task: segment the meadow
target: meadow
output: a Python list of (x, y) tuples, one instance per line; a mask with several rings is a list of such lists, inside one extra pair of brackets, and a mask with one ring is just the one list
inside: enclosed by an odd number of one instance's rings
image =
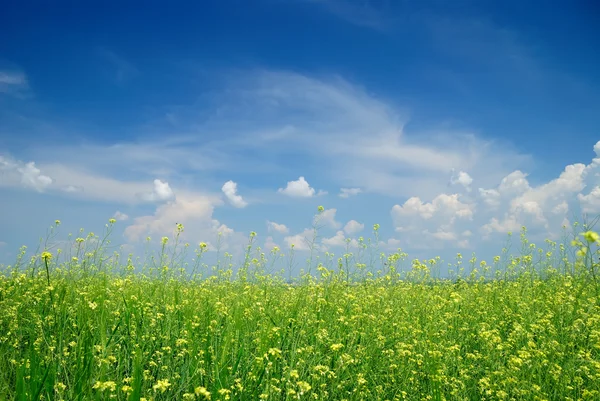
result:
[(4, 267), (0, 275), (0, 400), (514, 400), (600, 400), (600, 284), (596, 278), (598, 235), (585, 226), (583, 232), (559, 244), (547, 240), (542, 248), (528, 242), (525, 229), (521, 234), (521, 253), (517, 256), (509, 255), (505, 247), (489, 264), (474, 257), (465, 262), (458, 254), (450, 277), (439, 277), (440, 259), (410, 260), (404, 252), (380, 253), (371, 241), (360, 240), (361, 249), (319, 259), (310, 255), (304, 272), (291, 281), (283, 270), (293, 248), (282, 258), (279, 248), (265, 253), (253, 243), (255, 233), (251, 233), (243, 261), (235, 267), (227, 253), (215, 267), (201, 262), (208, 246), (202, 242), (192, 254), (194, 263), (186, 266), (184, 254), (192, 247), (179, 241), (184, 228), (180, 224), (172, 237), (163, 237), (161, 250), (143, 259), (109, 252), (111, 220), (103, 238), (92, 233), (74, 240), (61, 250), (42, 247), (30, 257), (24, 247), (13, 265)]

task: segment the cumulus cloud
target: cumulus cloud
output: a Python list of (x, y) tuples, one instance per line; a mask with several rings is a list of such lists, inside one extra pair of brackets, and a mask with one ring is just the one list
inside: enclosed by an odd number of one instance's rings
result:
[(348, 246), (355, 249), (359, 247), (358, 241), (356, 239), (352, 239), (348, 240), (342, 230), (336, 232), (335, 236), (328, 238), (323, 238), (321, 243), (327, 247), (344, 247)]
[(498, 216), (491, 216), (488, 222), (481, 227), (483, 233), (487, 236), (494, 232), (504, 233), (518, 230), (524, 225), (531, 229), (543, 229), (546, 233), (551, 234), (552, 227), (556, 228), (562, 223), (569, 208), (569, 202), (580, 201), (584, 200), (583, 205), (585, 210), (585, 199), (580, 193), (585, 187), (585, 176), (594, 168), (594, 162), (588, 166), (580, 163), (566, 166), (559, 177), (537, 187), (531, 187), (524, 173), (516, 171), (504, 178), (496, 190), (496, 205), (503, 203), (505, 211), (502, 217)]
[(426, 220), (438, 215), (442, 215), (452, 220), (456, 218), (472, 218), (474, 205), (462, 203), (459, 199), (459, 194), (440, 194), (430, 202), (423, 202), (420, 198), (416, 197), (409, 198), (402, 206), (398, 205), (394, 205), (392, 209), (392, 217), (397, 222), (401, 222), (404, 217), (410, 217), (417, 216)]
[(145, 201), (150, 202), (162, 202), (172, 200), (176, 197), (168, 182), (164, 182), (158, 178), (153, 181), (154, 186), (153, 190), (154, 191), (140, 194), (140, 198)]
[(274, 242), (274, 240), (272, 236), (268, 236), (265, 241), (264, 245), (264, 249), (269, 251), (276, 247), (280, 248), (278, 244)]
[(288, 182), (286, 188), (279, 188), (278, 192), (286, 195), (292, 197), (313, 197), (315, 194), (315, 189), (310, 186), (303, 176), (300, 176), (298, 180)]
[(322, 213), (321, 211), (319, 218), (319, 222), (330, 228), (337, 229), (341, 227), (341, 223), (335, 220), (336, 212), (337, 214), (337, 209), (333, 208), (329, 209), (325, 209)]
[(309, 246), (313, 238), (314, 233), (312, 229), (305, 229), (304, 231), (298, 234), (290, 236), (285, 236), (284, 241), (289, 248), (294, 244), (294, 249), (300, 251), (305, 251), (310, 249)]
[(185, 229), (181, 234), (182, 239), (191, 243), (205, 242), (209, 245), (208, 249), (213, 252), (216, 248), (215, 244), (220, 235), (222, 251), (231, 249), (234, 254), (242, 251), (244, 245), (247, 241), (247, 237), (213, 218), (214, 208), (222, 204), (222, 200), (215, 196), (209, 196), (197, 194), (186, 194), (177, 197), (175, 200), (159, 205), (153, 215), (146, 215), (134, 218), (131, 224), (124, 231), (125, 237), (132, 243), (138, 242), (149, 236), (159, 236), (172, 235), (178, 223), (184, 224)]
[[(592, 213), (600, 211), (600, 186), (596, 186), (586, 195), (578, 194), (578, 199), (582, 207), (583, 213)], [(558, 209), (563, 204), (557, 206)]]
[(360, 223), (355, 220), (351, 220), (347, 222), (347, 223), (344, 227), (344, 232), (349, 235), (352, 235), (357, 233), (363, 230), (365, 225)]
[(479, 249), (494, 235), (505, 235), (509, 232), (519, 232), (522, 226), (526, 226), (530, 240), (539, 242), (546, 238), (559, 239), (563, 226), (571, 227), (567, 214), (573, 212), (596, 213), (600, 211), (600, 142), (594, 147), (597, 156), (589, 164), (577, 163), (565, 167), (558, 177), (536, 186), (530, 184), (527, 173), (517, 169), (498, 180), (496, 187), (478, 189), (478, 193), (473, 196), (457, 194), (439, 194), (430, 201), (425, 201), (418, 197), (411, 197), (401, 205), (396, 205), (392, 208), (391, 215), (396, 231), (401, 234), (406, 246), (416, 249), (424, 244), (429, 248), (460, 248)]
[(380, 240), (378, 245), (381, 248), (388, 251), (395, 251), (402, 246), (402, 241), (398, 239), (394, 238), (390, 238), (385, 241), (381, 240)]
[(180, 199), (160, 205), (157, 209), (154, 215), (143, 216), (134, 218), (133, 223), (125, 229), (125, 236), (132, 242), (138, 241), (148, 235), (158, 234), (163, 235), (167, 235), (173, 231), (176, 223), (183, 223), (190, 220), (199, 220), (203, 222), (212, 223), (212, 216), (214, 208), (214, 204), (209, 198), (201, 197), (196, 197), (192, 199)]
[(19, 186), (41, 192), (51, 186), (54, 180), (47, 175), (42, 174), (41, 170), (35, 166), (35, 162), (31, 161), (26, 163), (3, 156), (0, 156), (0, 186)]
[(223, 185), (221, 189), (224, 194), (229, 201), (231, 205), (237, 208), (242, 208), (246, 207), (248, 203), (241, 196), (237, 194), (237, 183), (230, 180)]
[(283, 224), (279, 224), (275, 222), (267, 221), (267, 228), (269, 232), (274, 231), (283, 234), (287, 234), (289, 231), (288, 227)]
[(468, 192), (472, 191), (470, 186), (473, 181), (472, 177), (466, 172), (462, 171), (458, 171), (460, 172), (455, 176), (453, 171), (453, 174), (451, 178), (451, 184), (456, 185), (454, 184), (462, 185)]
[(363, 191), (359, 188), (342, 188), (340, 189), (340, 193), (338, 196), (342, 198), (348, 198), (351, 196), (357, 195), (358, 194), (362, 192)]

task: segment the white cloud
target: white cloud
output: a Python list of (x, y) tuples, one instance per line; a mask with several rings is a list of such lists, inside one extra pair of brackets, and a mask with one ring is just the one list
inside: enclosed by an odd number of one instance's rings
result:
[(164, 182), (159, 179), (155, 179), (153, 182), (154, 185), (153, 192), (143, 193), (139, 195), (142, 200), (149, 202), (162, 202), (172, 200), (176, 197), (175, 196), (167, 181)]
[(143, 216), (134, 218), (133, 223), (125, 229), (125, 236), (132, 242), (138, 241), (148, 235), (167, 235), (173, 231), (176, 223), (183, 223), (189, 220), (199, 220), (210, 225), (212, 221), (211, 217), (214, 209), (214, 203), (208, 198), (198, 196), (192, 199), (178, 198), (177, 200), (160, 205), (157, 209), (154, 215)]
[(355, 234), (363, 230), (365, 225), (360, 223), (355, 220), (351, 220), (347, 222), (347, 223), (344, 227), (344, 232), (349, 235)]
[[(582, 211), (585, 213), (596, 213), (600, 212), (600, 186), (596, 186), (586, 195), (578, 194), (578, 199), (582, 207)], [(561, 203), (557, 208), (562, 205)]]
[(126, 214), (119, 211), (116, 211), (112, 218), (114, 218), (118, 221), (124, 221), (129, 219), (129, 216)]
[(274, 242), (274, 241), (273, 237), (269, 236), (268, 236), (265, 241), (264, 245), (264, 249), (270, 251), (275, 247), (276, 247), (280, 248), (278, 244)]
[(424, 244), (431, 244), (430, 248), (440, 248), (439, 241), (458, 246), (458, 242), (462, 241), (458, 233), (466, 230), (471, 224), (477, 208), (474, 202), (462, 202), (458, 194), (449, 195), (442, 193), (437, 196), (430, 202), (424, 202), (418, 197), (409, 198), (402, 206), (394, 204), (391, 213), (396, 232), (401, 232), (406, 237), (405, 245), (424, 249)]
[(470, 192), (471, 190), (470, 186), (473, 181), (472, 177), (467, 173), (463, 171), (459, 171), (458, 175), (455, 178), (454, 174), (452, 175), (451, 180), (451, 184), (458, 184), (463, 186), (466, 190)]
[(241, 196), (237, 194), (237, 183), (230, 180), (225, 183), (222, 187), (222, 191), (231, 204), (232, 205), (237, 208), (244, 208), (248, 204)]
[(9, 157), (0, 156), (0, 186), (7, 186), (12, 187), (19, 186), (42, 192), (53, 184), (53, 179), (47, 175), (42, 174), (41, 170), (37, 168), (34, 161), (26, 163), (8, 158)]
[(222, 200), (215, 196), (208, 196), (196, 194), (179, 195), (175, 200), (159, 205), (153, 215), (147, 215), (134, 218), (132, 223), (125, 228), (124, 235), (132, 243), (138, 242), (149, 236), (166, 236), (173, 235), (177, 223), (183, 224), (185, 229), (180, 235), (183, 240), (192, 243), (206, 242), (209, 246), (209, 250), (214, 251), (216, 242), (218, 238), (218, 234), (221, 233), (221, 250), (229, 250), (234, 253), (239, 254), (247, 242), (247, 237), (213, 218), (214, 207), (222, 205)]
[(274, 231), (283, 234), (287, 234), (289, 231), (288, 227), (283, 224), (279, 224), (275, 222), (267, 221), (267, 227), (269, 232)]
[(410, 198), (405, 202), (403, 206), (398, 205), (394, 205), (392, 209), (392, 217), (400, 222), (404, 216), (408, 217), (417, 216), (423, 219), (430, 219), (436, 215), (441, 215), (448, 216), (452, 219), (456, 217), (461, 218), (472, 218), (473, 212), (473, 205), (463, 203), (458, 199), (459, 195), (455, 194), (450, 195), (446, 194), (440, 194), (430, 203), (425, 203), (417, 197)]
[(289, 181), (285, 189), (281, 188), (278, 189), (278, 192), (286, 195), (292, 197), (313, 197), (315, 194), (315, 189), (310, 186), (303, 176), (300, 176), (298, 180), (294, 181)]
[(322, 238), (322, 244), (328, 247), (346, 247), (347, 245), (351, 248), (358, 248), (359, 246), (357, 239), (352, 239), (348, 242), (343, 231), (339, 230), (341, 231), (337, 231), (335, 236), (328, 238)]
[[(408, 120), (383, 100), (371, 96), (363, 89), (336, 76), (314, 78), (283, 71), (256, 70), (229, 76), (225, 87), (214, 96), (215, 112), (209, 122), (197, 120), (199, 106), (191, 105), (168, 111), (178, 122), (178, 130), (214, 135), (208, 142), (203, 134), (174, 135), (172, 124), (156, 129), (157, 135), (142, 142), (124, 142), (109, 146), (91, 145), (57, 146), (38, 150), (40, 156), (51, 154), (77, 172), (81, 166), (92, 172), (102, 171), (109, 176), (118, 177), (123, 171), (134, 172), (146, 179), (159, 176), (178, 186), (176, 178), (184, 170), (188, 175), (199, 171), (198, 180), (210, 180), (210, 171), (254, 173), (270, 177), (293, 173), (302, 177), (278, 191), (289, 196), (308, 197), (326, 193), (312, 189), (303, 177), (320, 173), (332, 185), (341, 187), (341, 198), (363, 192), (401, 197), (433, 198), (447, 187), (447, 171), (471, 171), (472, 179), (484, 187), (494, 184), (511, 171), (529, 162), (530, 158), (496, 142), (485, 141), (469, 133), (449, 131), (407, 134), (403, 129)], [(67, 182), (63, 184), (86, 187), (85, 183)], [(255, 154), (265, 155), (258, 160)], [(292, 151), (295, 157), (287, 158)]]
[(320, 213), (319, 218), (319, 222), (324, 224), (326, 226), (335, 229), (339, 229), (337, 228), (341, 227), (341, 223), (335, 220), (336, 212), (337, 214), (337, 209), (333, 208), (329, 209), (327, 209)]
[(443, 229), (438, 229), (437, 231), (433, 233), (429, 233), (428, 231), (425, 231), (425, 233), (430, 235), (435, 238), (439, 240), (448, 241), (456, 240), (457, 239), (457, 235), (455, 233), (447, 231), (441, 230)]
[(312, 229), (305, 229), (304, 231), (298, 234), (290, 236), (285, 236), (284, 241), (287, 245), (287, 247), (291, 247), (293, 244), (295, 250), (301, 251), (310, 250), (309, 245), (313, 239), (314, 233)]
[(517, 230), (524, 225), (530, 229), (544, 229), (547, 233), (554, 226), (558, 226), (565, 213), (569, 210), (568, 203), (581, 198), (578, 193), (586, 187), (584, 180), (588, 170), (595, 168), (593, 163), (588, 166), (579, 163), (566, 166), (564, 170), (559, 177), (537, 187), (531, 187), (526, 179), (526, 175), (519, 171), (513, 172), (502, 181), (497, 190), (507, 207), (503, 217), (494, 216), (489, 218), (489, 222), (482, 226), (482, 231), (487, 235), (493, 232), (504, 233)]
[(338, 196), (342, 198), (348, 198), (351, 196), (356, 195), (362, 192), (363, 191), (359, 188), (341, 188), (340, 191), (341, 191), (339, 195)]
[(401, 240), (394, 238), (390, 238), (385, 241), (380, 240), (379, 244), (380, 248), (384, 249), (384, 250), (396, 252), (398, 248), (401, 248), (402, 242)]

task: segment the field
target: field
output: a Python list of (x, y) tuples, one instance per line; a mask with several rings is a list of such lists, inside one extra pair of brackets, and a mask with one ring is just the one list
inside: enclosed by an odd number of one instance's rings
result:
[[(0, 275), (0, 399), (5, 400), (393, 400), (600, 400), (600, 287), (596, 279), (595, 246), (598, 236), (591, 232), (577, 236), (582, 241), (558, 245), (548, 240), (544, 251), (521, 239), (527, 254), (517, 257), (499, 256), (490, 264), (472, 259), (465, 269), (458, 267), (450, 280), (435, 275), (437, 260), (409, 261), (403, 252), (378, 257), (376, 270), (347, 253), (340, 259), (321, 264), (291, 283), (282, 275), (264, 273), (279, 250), (264, 255), (249, 242), (245, 262), (234, 272), (227, 263), (213, 269), (184, 270), (174, 246), (183, 227), (171, 239), (163, 239), (163, 250), (155, 257), (144, 261), (107, 254), (106, 239), (92, 235), (74, 240), (68, 251), (44, 250), (27, 259), (24, 251), (14, 265), (6, 267)], [(195, 258), (199, 261), (207, 247), (199, 245)], [(567, 256), (570, 250), (578, 253), (572, 261)]]

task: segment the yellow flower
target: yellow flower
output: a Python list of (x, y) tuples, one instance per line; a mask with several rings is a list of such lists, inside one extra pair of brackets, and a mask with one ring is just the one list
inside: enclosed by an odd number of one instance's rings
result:
[(168, 379), (164, 379), (162, 380), (158, 380), (156, 384), (152, 386), (155, 391), (157, 390), (163, 393), (171, 386), (171, 384)]
[(302, 395), (305, 393), (306, 393), (312, 389), (312, 387), (308, 382), (304, 381), (298, 381), (297, 384), (300, 390), (300, 395)]
[(320, 213), (324, 212), (324, 207), (322, 206), (318, 206), (318, 212)]
[(50, 252), (44, 251), (46, 252), (42, 252), (41, 257), (46, 262), (51, 260), (52, 258), (52, 254)]
[(588, 243), (596, 243), (600, 242), (600, 235), (597, 233), (593, 231), (588, 231), (582, 234)]
[(211, 398), (211, 393), (204, 387), (196, 387), (194, 391), (194, 392), (198, 397), (203, 396), (205, 400), (210, 400)]
[(109, 223), (112, 224), (116, 223), (116, 219), (112, 218), (110, 220), (109, 218)]
[(169, 237), (162, 237), (161, 242), (164, 245), (166, 245), (169, 239), (167, 238)]
[(339, 351), (342, 347), (343, 349), (343, 344), (339, 343), (335, 344), (332, 344), (330, 348), (331, 348), (331, 350), (335, 352), (335, 351)]

